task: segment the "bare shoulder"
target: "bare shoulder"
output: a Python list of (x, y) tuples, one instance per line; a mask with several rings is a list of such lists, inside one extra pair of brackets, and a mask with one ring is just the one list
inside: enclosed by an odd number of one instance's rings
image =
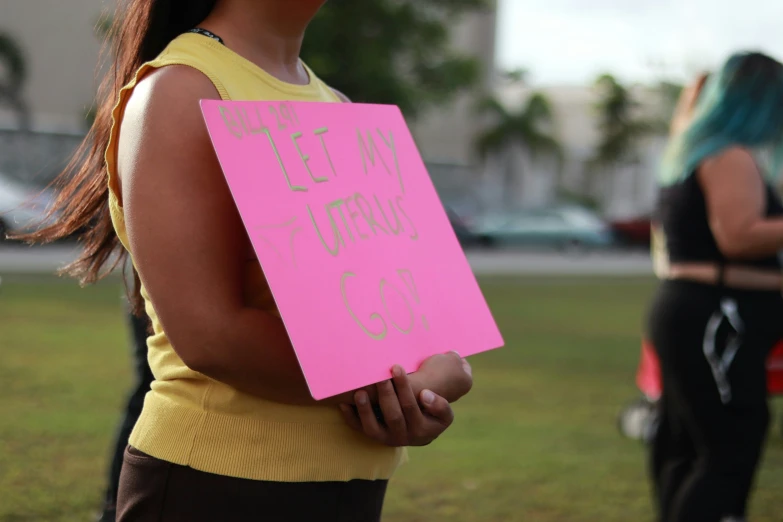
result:
[(351, 103), (351, 100), (344, 94), (340, 91), (332, 87), (330, 87), (331, 89), (343, 103)]
[(188, 132), (188, 125), (201, 119), (199, 101), (203, 99), (219, 99), (220, 97), (212, 82), (203, 74), (196, 69), (186, 66), (174, 65), (155, 70), (142, 79), (134, 89), (127, 103), (123, 119), (122, 130), (125, 135), (128, 128), (141, 124), (145, 133), (151, 136), (167, 134), (176, 128), (178, 132)]
[(764, 183), (753, 157), (747, 150), (739, 147), (731, 147), (719, 154), (704, 161), (698, 172), (698, 181), (704, 194), (711, 220), (718, 220), (724, 223), (715, 229), (716, 238), (725, 232), (727, 221), (743, 222), (741, 216), (749, 216), (754, 219), (762, 212), (764, 203)]
[(210, 80), (197, 70), (186, 66), (169, 66), (152, 72), (142, 79), (136, 87), (128, 100), (119, 130), (117, 149), (117, 173), (123, 200), (131, 196), (131, 191), (143, 187), (158, 187), (166, 181), (175, 182), (211, 177), (219, 168), (199, 104), (199, 100), (220, 98), (217, 91)]
[(121, 181), (132, 171), (136, 177), (141, 163), (155, 163), (161, 166), (168, 162), (180, 162), (197, 157), (203, 159), (204, 151), (209, 149), (209, 137), (201, 112), (199, 100), (220, 98), (210, 79), (197, 70), (186, 66), (170, 66), (153, 71), (142, 79), (134, 89), (127, 103), (119, 130), (118, 149), (118, 174)]
[(743, 148), (734, 146), (726, 149), (719, 154), (704, 161), (699, 169), (700, 181), (709, 183), (714, 180), (731, 180), (735, 182), (753, 177), (758, 178), (758, 169), (755, 161), (750, 152)]

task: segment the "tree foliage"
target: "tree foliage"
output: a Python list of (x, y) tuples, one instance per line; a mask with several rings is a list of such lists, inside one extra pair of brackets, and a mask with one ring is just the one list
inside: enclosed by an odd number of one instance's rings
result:
[(302, 51), (303, 58), (320, 77), (355, 101), (398, 105), (407, 116), (414, 117), (423, 109), (447, 102), (457, 93), (473, 86), (480, 74), (481, 66), (474, 58), (458, 54), (450, 45), (450, 31), (462, 15), (490, 7), (488, 0), (340, 0), (326, 3), (308, 29)]
[(601, 136), (593, 158), (593, 163), (599, 165), (617, 164), (627, 161), (632, 161), (636, 157), (638, 141), (644, 136), (656, 131), (659, 127), (658, 122), (650, 121), (641, 118), (638, 111), (640, 105), (633, 97), (631, 92), (610, 74), (603, 74), (596, 81), (596, 87), (599, 91), (599, 100), (595, 107), (598, 114), (598, 126)]
[(547, 156), (554, 158), (561, 164), (563, 160), (563, 149), (553, 132), (554, 126), (554, 119), (552, 107), (549, 100), (543, 93), (535, 92), (527, 100), (521, 110), (515, 112), (507, 110), (496, 98), (488, 98), (481, 101), (478, 106), (478, 113), (488, 115), (493, 122), (477, 139), (476, 144), (477, 151), (482, 158), (486, 158), (489, 154), (501, 152), (513, 144), (518, 144), (534, 159), (538, 157)]

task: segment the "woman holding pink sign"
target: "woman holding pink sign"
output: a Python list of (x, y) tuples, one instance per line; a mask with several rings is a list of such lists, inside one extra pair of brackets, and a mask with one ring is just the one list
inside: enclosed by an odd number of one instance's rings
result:
[(86, 282), (96, 281), (114, 254), (131, 255), (136, 283), (132, 301), (153, 319), (147, 353), (155, 378), (125, 453), (117, 510), (119, 521), (348, 521), (379, 521), (388, 479), (405, 458), (404, 446), (429, 444), (454, 421), (450, 403), (467, 393), (473, 384), (468, 364), (454, 353), (429, 357), (415, 374), (407, 375), (401, 367), (390, 368), (390, 379), (375, 386), (319, 402), (313, 400), (210, 143), (199, 104), (203, 99), (341, 102), (347, 99), (324, 84), (298, 57), (304, 31), (324, 0), (131, 0), (123, 3), (114, 27), (115, 63), (104, 85), (104, 102), (85, 145), (86, 162), (73, 165), (64, 176), (56, 210), (67, 218), (30, 238), (37, 241), (54, 240), (91, 225), (81, 238), (86, 249), (69, 271)]

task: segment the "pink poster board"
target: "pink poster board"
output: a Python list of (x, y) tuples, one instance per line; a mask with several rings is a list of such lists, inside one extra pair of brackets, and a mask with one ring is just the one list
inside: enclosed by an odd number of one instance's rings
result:
[(318, 400), (387, 379), (394, 363), (414, 372), (429, 355), (457, 350), (463, 357), (503, 346), (503, 341), (398, 107), (356, 104), (284, 102), (228, 102), (204, 100), (201, 105), (219, 161), (292, 342), (313, 397)]

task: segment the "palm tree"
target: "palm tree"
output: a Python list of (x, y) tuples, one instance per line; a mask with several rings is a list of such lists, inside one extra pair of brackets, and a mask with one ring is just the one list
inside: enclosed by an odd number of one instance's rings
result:
[[(632, 182), (634, 194), (638, 189), (635, 185), (639, 181), (635, 171), (641, 160), (639, 153), (639, 143), (645, 137), (660, 130), (662, 123), (657, 121), (641, 119), (638, 115), (639, 103), (634, 99), (630, 91), (609, 74), (603, 74), (596, 81), (596, 88), (599, 89), (600, 97), (596, 107), (599, 119), (598, 126), (601, 136), (594, 155), (587, 167), (589, 176), (586, 180), (589, 192), (595, 192), (594, 187), (588, 187), (599, 180), (612, 187), (616, 181), (616, 176), (621, 173), (629, 173), (634, 176)], [(599, 170), (604, 174), (600, 178), (596, 175)]]
[[(555, 159), (558, 179), (562, 169), (563, 159), (562, 147), (553, 133), (554, 119), (551, 103), (543, 93), (535, 92), (527, 100), (523, 108), (517, 112), (511, 112), (495, 98), (487, 98), (481, 101), (477, 107), (478, 113), (492, 118), (493, 123), (477, 138), (475, 146), (483, 161), (493, 155), (500, 160), (504, 198), (507, 205), (511, 202), (513, 191), (507, 190), (509, 186), (520, 183), (521, 178), (520, 173), (514, 171), (514, 150), (522, 153), (526, 158), (534, 162), (541, 159)], [(555, 185), (559, 185), (559, 180), (555, 180)]]
[(634, 118), (634, 112), (639, 108), (639, 103), (632, 97), (630, 92), (610, 74), (604, 74), (597, 79), (596, 85), (600, 93), (600, 99), (596, 106), (599, 116), (599, 128), (601, 132), (601, 138), (594, 158), (600, 163), (614, 163), (636, 157), (637, 152), (635, 148), (636, 141), (649, 130), (648, 124)]
[(20, 47), (8, 33), (0, 33), (0, 60), (6, 73), (5, 77), (0, 79), (0, 105), (9, 105), (16, 114), (19, 128), (23, 130), (30, 130), (30, 110), (23, 97), (22, 90), (27, 74), (25, 57)]

